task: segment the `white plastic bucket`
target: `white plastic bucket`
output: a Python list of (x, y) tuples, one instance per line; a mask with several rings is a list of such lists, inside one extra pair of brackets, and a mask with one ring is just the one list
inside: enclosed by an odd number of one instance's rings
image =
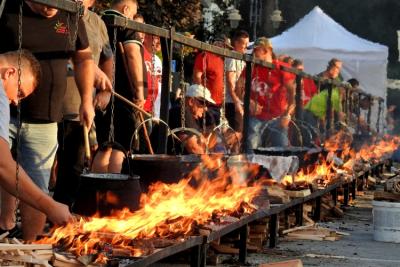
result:
[(379, 241), (387, 242), (400, 243), (400, 203), (381, 201), (373, 201), (373, 214), (374, 236), (374, 240)]

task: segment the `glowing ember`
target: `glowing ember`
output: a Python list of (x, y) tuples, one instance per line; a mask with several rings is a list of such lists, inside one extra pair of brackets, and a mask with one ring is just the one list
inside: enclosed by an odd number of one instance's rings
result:
[[(256, 173), (247, 163), (236, 168), (223, 166), (221, 158), (205, 156), (202, 165), (197, 168), (186, 178), (175, 184), (166, 184), (158, 182), (151, 186), (148, 193), (141, 196), (141, 208), (133, 213), (125, 209), (113, 217), (103, 218), (91, 218), (70, 224), (54, 230), (51, 236), (37, 242), (42, 243), (49, 243), (54, 244), (70, 251), (77, 255), (95, 254), (101, 256), (96, 259), (104, 263), (106, 258), (103, 253), (106, 246), (110, 244), (114, 248), (123, 248), (129, 251), (130, 256), (139, 256), (143, 254), (143, 244), (139, 246), (132, 240), (144, 240), (154, 238), (181, 238), (195, 233), (196, 226), (208, 224), (214, 216), (221, 217), (227, 215), (237, 214), (242, 215), (253, 211), (257, 208), (250, 204), (252, 199), (259, 194), (261, 186), (254, 185), (250, 187), (243, 182), (242, 173)], [(196, 188), (189, 185), (192, 180), (197, 184)], [(217, 178), (209, 180), (210, 175)]]

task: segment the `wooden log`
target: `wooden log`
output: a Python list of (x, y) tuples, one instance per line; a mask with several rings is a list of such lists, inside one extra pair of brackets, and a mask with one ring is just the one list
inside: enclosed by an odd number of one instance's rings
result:
[(282, 204), (290, 202), (290, 198), (282, 188), (278, 186), (271, 186), (267, 188), (268, 190), (268, 194), (270, 201), (270, 203), (275, 204)]
[(314, 225), (316, 224), (312, 225), (301, 226), (289, 229), (282, 231), (282, 234), (286, 234), (297, 231), (306, 229), (316, 226)]
[(323, 240), (328, 241), (335, 241), (340, 240), (340, 237), (336, 236), (326, 236), (328, 237), (324, 237)]
[(224, 254), (239, 254), (239, 249), (237, 248), (233, 248), (228, 245), (222, 244), (216, 245), (218, 244), (211, 243), (210, 245), (217, 253)]
[(47, 261), (35, 258), (34, 256), (30, 255), (20, 255), (16, 256), (12, 255), (1, 255), (0, 257), (1, 259), (10, 261), (15, 262), (21, 262), (29, 264), (35, 264), (43, 266), (50, 266)]
[(250, 225), (250, 233), (261, 233), (259, 234), (263, 233), (266, 233), (267, 231), (267, 225), (265, 224), (259, 224), (255, 225)]
[(58, 267), (74, 267), (83, 266), (78, 260), (71, 258), (69, 258), (65, 256), (58, 253), (54, 253), (55, 257), (53, 264), (53, 266)]
[(4, 233), (0, 235), (0, 239), (2, 242), (4, 238), (5, 239), (9, 234), (8, 230), (7, 232), (4, 232)]
[(293, 259), (295, 260), (291, 260), (279, 262), (270, 263), (260, 264), (259, 267), (303, 267), (302, 261), (299, 259)]
[(289, 233), (287, 236), (289, 240), (308, 240), (319, 241), (323, 241), (325, 237), (324, 235), (305, 234), (297, 233)]
[(7, 251), (12, 251), (20, 249), (21, 250), (47, 250), (52, 249), (52, 245), (50, 244), (10, 244), (0, 243), (0, 250)]
[(374, 194), (374, 200), (381, 201), (398, 202), (400, 202), (400, 194), (391, 193), (382, 191), (375, 191)]
[(305, 197), (311, 194), (311, 193), (310, 189), (306, 189), (302, 190), (297, 190), (299, 191), (293, 190), (285, 190), (285, 193), (291, 198), (298, 198)]

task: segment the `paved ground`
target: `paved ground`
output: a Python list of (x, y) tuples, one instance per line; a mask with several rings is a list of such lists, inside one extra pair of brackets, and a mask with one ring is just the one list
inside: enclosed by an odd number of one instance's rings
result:
[(276, 249), (266, 249), (263, 254), (252, 254), (249, 258), (249, 265), (256, 266), (261, 263), (300, 258), (303, 262), (304, 266), (322, 266), (326, 267), (337, 266), (342, 266), (385, 267), (400, 266), (400, 244), (377, 242), (373, 240), (373, 232), (372, 209), (371, 203), (372, 199), (372, 192), (366, 192), (365, 196), (359, 196), (350, 207), (346, 210), (344, 218), (334, 222), (324, 223), (320, 225), (350, 233), (350, 236), (344, 236), (341, 240), (333, 242), (331, 241), (280, 241)]

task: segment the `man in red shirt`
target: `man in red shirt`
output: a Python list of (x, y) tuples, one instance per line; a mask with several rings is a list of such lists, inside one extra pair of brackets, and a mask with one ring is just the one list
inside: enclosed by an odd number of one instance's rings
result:
[[(223, 83), (224, 79), (223, 77), (224, 73), (224, 59), (220, 56), (208, 52), (204, 52), (197, 55), (195, 59), (193, 77), (193, 83), (202, 85), (209, 89), (211, 93), (211, 98), (215, 101), (215, 105), (208, 107), (208, 111), (212, 114), (216, 124), (219, 124), (220, 109), (223, 103), (223, 93), (224, 87)], [(217, 38), (212, 45), (218, 46), (224, 48), (226, 44), (225, 39), (221, 38)]]
[[(287, 134), (287, 128), (290, 117), (290, 113), (293, 112), (295, 82), (295, 75), (281, 70), (281, 66), (291, 67), (286, 63), (280, 62), (274, 58), (271, 42), (265, 37), (260, 37), (255, 41), (253, 53), (254, 57), (263, 61), (274, 64), (275, 68), (271, 69), (258, 65), (253, 66), (252, 75), (250, 102), (250, 127), (249, 131), (250, 147), (254, 149), (261, 146), (284, 146), (288, 145)], [(262, 136), (262, 133), (266, 126), (276, 128), (278, 132), (278, 136)], [(245, 72), (244, 70), (238, 83), (238, 86), (244, 88)], [(266, 131), (271, 133), (276, 131)]]
[[(302, 98), (303, 106), (305, 106), (311, 99), (314, 95), (318, 93), (318, 91), (317, 87), (315, 83), (312, 79), (308, 78), (303, 78), (302, 81)], [(295, 59), (292, 64), (292, 68), (296, 68), (301, 71), (304, 71), (304, 66), (303, 62), (299, 59)]]
[(162, 63), (160, 59), (156, 54), (160, 47), (160, 40), (159, 36), (149, 35), (151, 34), (146, 34), (144, 38), (144, 43), (143, 41), (144, 49), (144, 59), (146, 67), (147, 79), (148, 91), (146, 100), (144, 105), (144, 109), (153, 114), (160, 112), (155, 110), (155, 102), (157, 98), (161, 84), (162, 67)]

